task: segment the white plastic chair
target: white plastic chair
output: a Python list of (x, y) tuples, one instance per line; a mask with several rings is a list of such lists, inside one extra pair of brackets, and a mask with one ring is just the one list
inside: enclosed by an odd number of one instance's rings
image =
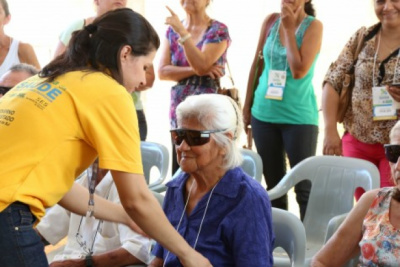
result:
[[(352, 208), (354, 204), (354, 192), (356, 188), (360, 187), (367, 191), (376, 188), (380, 187), (380, 177), (379, 172), (376, 166), (369, 162), (364, 160), (346, 157), (328, 156), (315, 156), (306, 159), (299, 163), (284, 176), (278, 185), (268, 191), (269, 196), (271, 200), (277, 199), (287, 193), (294, 185), (303, 180), (310, 180), (312, 184), (308, 205), (303, 224), (305, 228), (307, 239), (307, 245), (305, 266), (309, 266), (311, 260), (315, 253), (321, 248), (324, 243), (327, 231), (328, 223), (332, 217), (349, 212)], [(286, 266), (290, 266), (288, 259)]]
[[(167, 149), (164, 145), (157, 143), (153, 142), (141, 141), (141, 150), (142, 160), (144, 175), (148, 184), (150, 189), (161, 185), (165, 179), (167, 175), (169, 164), (169, 153)], [(156, 167), (160, 174), (153, 182), (150, 178), (151, 168)]]
[(241, 165), (242, 169), (250, 176), (257, 180), (257, 181), (261, 183), (263, 173), (263, 169), (262, 160), (259, 154), (251, 150), (247, 149), (240, 149), (241, 153), (243, 157), (243, 161)]
[[(275, 248), (281, 247), (286, 253), (289, 257), (291, 267), (303, 267), (305, 258), (306, 250), (306, 235), (304, 227), (300, 219), (291, 213), (287, 211), (276, 208), (272, 208), (272, 216), (273, 228), (275, 235), (274, 252), (274, 264), (273, 266), (277, 267), (281, 265), (280, 259), (284, 258), (275, 256), (280, 254)], [(286, 262), (282, 263), (286, 265)]]
[[(323, 243), (326, 243), (337, 230), (346, 218), (346, 216), (349, 214), (347, 213), (340, 215), (334, 217), (330, 220), (328, 224), (327, 231), (325, 238), (325, 242)], [(358, 265), (360, 253), (357, 254), (359, 255), (357, 255), (352, 258), (344, 265), (341, 267), (357, 267)]]

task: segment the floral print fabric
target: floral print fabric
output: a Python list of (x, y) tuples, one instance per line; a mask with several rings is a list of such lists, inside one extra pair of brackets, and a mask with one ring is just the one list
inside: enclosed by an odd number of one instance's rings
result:
[[(174, 85), (171, 90), (170, 119), (172, 129), (177, 127), (175, 110), (178, 104), (182, 102), (188, 96), (209, 93), (216, 93), (217, 87), (209, 87), (189, 85)], [(220, 22), (213, 20), (200, 41), (195, 45), (201, 50), (204, 45), (211, 43), (218, 43), (226, 40), (229, 48), (231, 41), (227, 26)], [(169, 27), (166, 34), (170, 46), (171, 64), (175, 66), (190, 66), (187, 60), (183, 48), (178, 44), (179, 35), (170, 27)], [(215, 64), (225, 66), (226, 62), (227, 48), (220, 58), (219, 58)]]
[[(400, 64), (396, 66), (398, 55), (398, 49), (392, 53), (389, 57), (383, 60), (377, 59), (374, 76), (373, 74), (374, 58), (376, 51), (376, 36), (380, 29), (380, 23), (367, 29), (366, 36), (372, 37), (365, 42), (363, 48), (360, 53), (355, 68), (355, 84), (352, 95), (352, 104), (347, 111), (343, 123), (345, 130), (361, 142), (372, 144), (378, 143), (382, 144), (389, 143), (389, 132), (396, 122), (396, 120), (391, 120), (373, 121), (373, 113), (372, 90), (372, 86), (382, 86), (393, 83), (393, 78), (400, 79)], [(345, 73), (353, 66), (353, 54), (357, 45), (357, 37), (360, 33), (361, 29), (353, 35), (345, 46), (337, 60), (329, 68), (323, 83), (329, 82), (339, 94), (341, 91)], [(375, 81), (371, 81), (375, 75)], [(396, 72), (396, 77), (393, 76)]]
[(368, 212), (364, 219), (362, 232), (363, 236), (359, 244), (361, 250), (360, 263), (359, 267), (375, 267), (382, 266), (389, 267), (394, 266), (398, 267), (400, 260), (400, 237), (398, 229), (394, 228), (389, 219), (389, 211), (393, 187), (386, 187), (379, 191)]

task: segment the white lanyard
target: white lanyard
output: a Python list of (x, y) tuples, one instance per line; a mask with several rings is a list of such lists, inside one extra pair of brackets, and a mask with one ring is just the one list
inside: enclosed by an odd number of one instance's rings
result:
[[(219, 182), (220, 181), (218, 181), (211, 190), (210, 195), (207, 201), (204, 213), (203, 214), (202, 220), (201, 220), (198, 232), (196, 237), (195, 242), (193, 246), (193, 249), (195, 249), (197, 245), (198, 240), (202, 227), (208, 208), (211, 197), (213, 194), (214, 189), (215, 189)], [(180, 227), (181, 223), (187, 207), (191, 193), (193, 185), (194, 185), (194, 179), (190, 187), (187, 200), (186, 201), (183, 211), (176, 229), (178, 231)], [(170, 252), (168, 251), (166, 256), (164, 260), (163, 267), (165, 267), (166, 262)]]
[[(277, 35), (278, 35), (281, 23), (281, 19), (279, 19), (277, 30), (275, 33), (275, 35), (272, 44), (270, 55), (270, 69), (274, 69), (272, 67), (272, 56), (276, 41)], [(303, 23), (307, 17), (307, 13), (299, 25), (296, 30), (295, 35), (297, 37), (298, 32)], [(287, 57), (285, 61), (285, 67), (284, 69), (286, 72), (288, 63), (287, 61)]]
[[(374, 56), (373, 69), (373, 87), (376, 87), (375, 78), (375, 74), (376, 66), (377, 56), (379, 51), (382, 33), (382, 30), (380, 30), (379, 34), (379, 38), (377, 48)], [(399, 50), (396, 61), (394, 69), (393, 79), (393, 83), (395, 83), (397, 79), (396, 80), (397, 74), (397, 69), (399, 61), (400, 53), (400, 48)]]

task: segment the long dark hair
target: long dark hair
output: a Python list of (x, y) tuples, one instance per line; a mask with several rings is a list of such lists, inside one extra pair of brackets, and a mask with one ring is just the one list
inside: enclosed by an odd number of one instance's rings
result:
[(10, 15), (9, 7), (8, 4), (7, 0), (0, 0), (0, 4), (1, 4), (5, 13), (5, 15), (6, 17)]
[(315, 17), (316, 16), (315, 12), (316, 13), (312, 3), (311, 4), (312, 0), (309, 0), (309, 1), (305, 3), (305, 8), (304, 6), (305, 13), (311, 16)]
[(110, 73), (115, 80), (122, 84), (122, 77), (120, 71), (120, 52), (123, 46), (127, 45), (131, 46), (133, 56), (140, 56), (146, 55), (153, 51), (158, 49), (160, 45), (160, 40), (156, 32), (149, 22), (141, 15), (128, 8), (123, 8), (108, 12), (97, 18), (90, 24), (83, 29), (74, 32), (65, 52), (56, 58), (43, 68), (39, 75), (41, 77), (47, 78), (46, 82), (51, 82), (58, 76), (68, 72), (77, 70), (92, 71), (100, 71), (106, 73)]

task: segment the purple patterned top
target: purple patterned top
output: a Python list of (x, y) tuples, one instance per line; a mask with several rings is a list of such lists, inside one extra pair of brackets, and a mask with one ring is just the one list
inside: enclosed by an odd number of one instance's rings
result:
[[(178, 104), (184, 100), (187, 96), (208, 93), (215, 93), (218, 88), (211, 88), (202, 86), (184, 85), (177, 85), (173, 86), (171, 90), (170, 119), (172, 129), (177, 127), (176, 116), (175, 110)], [(228, 48), (231, 42), (227, 26), (220, 22), (213, 20), (210, 26), (206, 31), (202, 39), (196, 45), (200, 50), (205, 45), (209, 43), (218, 43), (227, 40)], [(170, 26), (167, 31), (166, 36), (170, 44), (171, 64), (175, 66), (190, 66), (187, 60), (183, 49), (178, 42), (179, 36)], [(227, 49), (217, 61), (216, 64), (225, 66), (227, 53)]]

